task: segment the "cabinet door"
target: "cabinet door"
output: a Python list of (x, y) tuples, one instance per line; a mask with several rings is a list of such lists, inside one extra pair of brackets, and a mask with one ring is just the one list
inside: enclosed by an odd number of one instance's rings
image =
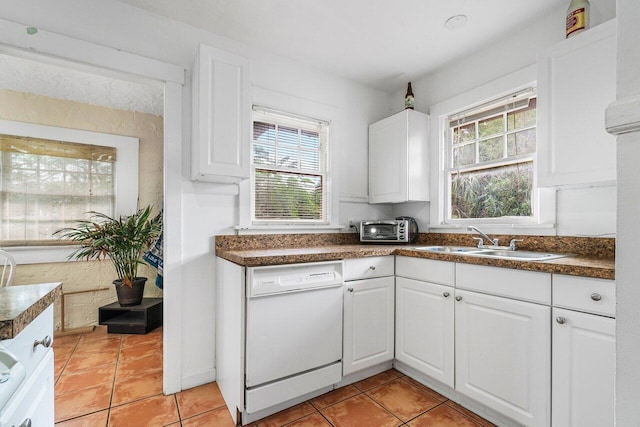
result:
[(407, 148), (408, 131), (407, 126), (407, 115), (399, 113), (369, 126), (369, 203), (386, 203), (403, 202), (407, 200)]
[(614, 389), (615, 367), (615, 319), (563, 309), (553, 308), (553, 366), (552, 385), (553, 407), (553, 426), (568, 426), (583, 427), (590, 426), (605, 427), (614, 425)]
[(541, 54), (538, 60), (538, 186), (575, 185), (602, 182), (614, 182), (616, 178), (616, 138), (605, 130), (605, 108), (616, 99), (616, 50), (615, 21), (610, 21), (562, 42)]
[(54, 425), (54, 384), (53, 380), (54, 372), (54, 359), (52, 350), (48, 349), (45, 355), (29, 378), (23, 383), (10, 402), (0, 413), (0, 426), (21, 426), (46, 427)]
[(524, 425), (531, 426), (547, 426), (550, 421), (550, 391), (551, 359), (550, 338), (550, 307), (541, 305), (471, 292), (456, 290), (455, 319), (455, 332), (456, 390)]
[(249, 177), (250, 151), (250, 61), (246, 58), (204, 45), (200, 45), (197, 62), (194, 67), (193, 86), (193, 124), (192, 147), (192, 179), (213, 182), (236, 182)]
[(343, 374), (346, 375), (383, 362), (392, 360), (394, 356), (394, 278), (390, 277), (378, 278), (345, 282), (344, 311), (344, 335)]
[(454, 386), (454, 292), (452, 287), (439, 285), (405, 278), (396, 277), (396, 359), (417, 370), (451, 387)]

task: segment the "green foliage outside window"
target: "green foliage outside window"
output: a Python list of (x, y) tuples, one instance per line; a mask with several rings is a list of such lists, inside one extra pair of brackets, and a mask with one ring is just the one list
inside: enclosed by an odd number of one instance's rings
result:
[(456, 174), (452, 176), (451, 187), (451, 215), (452, 219), (477, 218), (494, 218), (506, 216), (531, 216), (531, 193), (533, 177), (533, 168), (531, 163), (527, 163), (489, 171), (485, 170), (473, 172)]
[(323, 207), (322, 199), (323, 195), (322, 186), (322, 180), (320, 176), (296, 174), (294, 173), (276, 172), (269, 170), (256, 169), (255, 174), (255, 219), (298, 219), (315, 220), (322, 219)]

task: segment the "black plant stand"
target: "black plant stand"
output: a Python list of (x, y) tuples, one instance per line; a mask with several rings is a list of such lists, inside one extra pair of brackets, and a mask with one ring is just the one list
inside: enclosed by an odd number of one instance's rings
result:
[(140, 305), (123, 307), (117, 302), (99, 308), (99, 325), (107, 325), (107, 333), (140, 334), (144, 334), (162, 325), (163, 317), (163, 298), (143, 298)]

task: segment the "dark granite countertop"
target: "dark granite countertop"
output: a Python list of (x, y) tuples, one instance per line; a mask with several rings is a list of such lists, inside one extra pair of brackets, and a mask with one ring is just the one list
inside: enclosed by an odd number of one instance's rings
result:
[(51, 305), (58, 296), (62, 294), (62, 285), (59, 281), (54, 283), (47, 283), (27, 285), (17, 285), (0, 288), (0, 339), (11, 339), (16, 336), (30, 323), (50, 305)]
[(216, 255), (244, 267), (310, 262), (389, 255), (399, 255), (438, 260), (517, 269), (604, 279), (615, 279), (615, 258), (593, 257), (582, 255), (576, 255), (544, 261), (522, 261), (475, 257), (458, 254), (451, 254), (414, 250), (415, 246), (401, 245), (373, 245), (351, 244), (339, 244), (323, 246), (279, 248), (271, 249), (228, 249), (217, 247)]

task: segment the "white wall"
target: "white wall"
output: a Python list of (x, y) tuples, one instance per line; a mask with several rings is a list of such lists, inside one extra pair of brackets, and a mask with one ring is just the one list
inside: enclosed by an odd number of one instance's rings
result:
[[(338, 151), (339, 162), (334, 170), (342, 198), (340, 220), (388, 216), (390, 208), (370, 207), (357, 201), (367, 200), (367, 124), (386, 116), (387, 95), (317, 70), (306, 68), (297, 63), (173, 21), (153, 15), (114, 1), (96, 0), (62, 0), (54, 2), (43, 0), (2, 0), (0, 10), (0, 18), (43, 29), (190, 68), (194, 61), (198, 43), (204, 43), (252, 58), (253, 85), (333, 107), (337, 113), (332, 122), (332, 148)], [(180, 376), (183, 388), (213, 380), (215, 373), (214, 301), (215, 293), (214, 273), (213, 236), (219, 234), (231, 234), (238, 221), (238, 200), (236, 187), (193, 182), (188, 181), (191, 95), (188, 84), (183, 91), (183, 132), (182, 209), (183, 223), (179, 225), (182, 233), (181, 283), (165, 283), (165, 287), (179, 286), (182, 302), (181, 343), (173, 343), (182, 356)]]
[(640, 161), (640, 47), (638, 43), (640, 36), (640, 27), (636, 24), (640, 18), (640, 3), (636, 0), (618, 0), (618, 50), (617, 103), (608, 108), (607, 117), (607, 125), (617, 124), (619, 128), (611, 132), (617, 134), (618, 185), (617, 206), (618, 230), (616, 266), (616, 297), (617, 301), (616, 340), (616, 426), (640, 426), (640, 369), (638, 369), (638, 360), (640, 356), (640, 311), (638, 307), (640, 300), (640, 291), (638, 269), (638, 255), (640, 251), (640, 183), (638, 177), (638, 165)]
[[(535, 64), (537, 53), (565, 38), (564, 18), (568, 1), (547, 16), (537, 20), (510, 37), (498, 40), (493, 44), (457, 60), (428, 74), (411, 83), (415, 96), (415, 110), (429, 113), (431, 106), (443, 102)], [(556, 234), (566, 236), (584, 235), (589, 236), (613, 235), (616, 226), (615, 213), (616, 187), (611, 185), (591, 188), (559, 189), (557, 193), (556, 210)], [(421, 224), (430, 224), (431, 216), (428, 203), (413, 203), (393, 206), (393, 215), (414, 215)], [(615, 2), (608, 0), (592, 0), (592, 23), (597, 24), (615, 18)], [(405, 88), (392, 95), (389, 107), (390, 111), (397, 111), (401, 106), (404, 98)], [(532, 234), (547, 234), (546, 230), (531, 231)], [(435, 197), (435, 190), (432, 186), (431, 195)], [(432, 153), (438, 148), (432, 144)], [(431, 126), (438, 125), (433, 120)]]

